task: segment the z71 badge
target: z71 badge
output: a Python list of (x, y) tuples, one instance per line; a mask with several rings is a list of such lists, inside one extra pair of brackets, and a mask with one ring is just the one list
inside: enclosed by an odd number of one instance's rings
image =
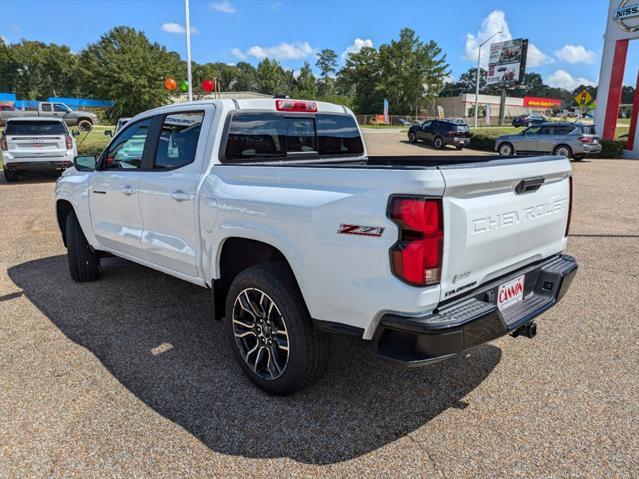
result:
[(381, 237), (385, 229), (384, 227), (372, 226), (368, 226), (348, 224), (340, 224), (337, 233), (340, 234), (346, 234), (366, 236), (375, 237)]

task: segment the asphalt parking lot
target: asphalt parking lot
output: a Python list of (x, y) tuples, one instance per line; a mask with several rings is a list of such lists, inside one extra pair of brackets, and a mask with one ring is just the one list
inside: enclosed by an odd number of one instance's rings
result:
[[(223, 337), (221, 323), (211, 321), (211, 296), (206, 290), (114, 257), (103, 262), (103, 279), (93, 284), (75, 284), (69, 278), (65, 254), (54, 216), (52, 193), (54, 178), (41, 177), (14, 184), (0, 183), (0, 232), (0, 476), (7, 477), (265, 477), (304, 477), (322, 475), (341, 477), (636, 477), (639, 466), (639, 346), (637, 335), (639, 283), (639, 161), (597, 160), (574, 163), (575, 202), (569, 249), (581, 265), (568, 296), (540, 319), (536, 339), (506, 337), (472, 350), (464, 357), (410, 371), (385, 363), (356, 340), (335, 338), (328, 370), (320, 381), (300, 394), (285, 398), (270, 397), (251, 386), (235, 363)], [(366, 133), (369, 154), (435, 153), (428, 147), (403, 144), (400, 132)]]

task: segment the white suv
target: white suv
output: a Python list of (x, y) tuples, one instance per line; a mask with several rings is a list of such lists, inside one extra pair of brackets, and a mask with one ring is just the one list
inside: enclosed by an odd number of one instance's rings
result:
[(18, 180), (18, 173), (22, 171), (63, 170), (71, 166), (74, 158), (77, 154), (77, 148), (74, 136), (80, 133), (74, 131), (72, 135), (63, 119), (31, 117), (31, 118), (8, 119), (0, 140), (5, 178), (8, 183)]

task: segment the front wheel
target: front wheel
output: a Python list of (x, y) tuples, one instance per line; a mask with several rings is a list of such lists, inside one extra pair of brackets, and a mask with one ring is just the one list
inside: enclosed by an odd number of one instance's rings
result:
[(415, 143), (417, 141), (416, 134), (413, 132), (409, 132), (408, 137), (409, 142), (411, 143)]
[(226, 333), (239, 365), (251, 381), (267, 392), (276, 395), (288, 395), (304, 388), (316, 380), (326, 366), (328, 356), (326, 335), (315, 330), (298, 287), (289, 269), (278, 262), (248, 268), (236, 276), (230, 287), (226, 304)]
[(99, 274), (100, 259), (98, 255), (90, 246), (83, 232), (74, 212), (70, 212), (67, 216), (66, 221), (66, 231), (65, 231), (68, 254), (68, 260), (70, 273), (73, 280), (77, 282), (86, 282), (98, 280)]
[(512, 156), (514, 153), (514, 149), (512, 145), (508, 143), (504, 143), (499, 146), (498, 151), (500, 156)]

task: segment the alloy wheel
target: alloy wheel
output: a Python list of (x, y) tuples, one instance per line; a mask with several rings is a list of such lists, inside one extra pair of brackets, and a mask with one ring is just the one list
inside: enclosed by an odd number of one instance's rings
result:
[(241, 291), (237, 296), (234, 302), (231, 320), (235, 341), (243, 359), (248, 367), (257, 375), (266, 380), (275, 380), (283, 374), (288, 364), (289, 354), (289, 338), (285, 320), (275, 302), (264, 292), (256, 288), (248, 288)]

